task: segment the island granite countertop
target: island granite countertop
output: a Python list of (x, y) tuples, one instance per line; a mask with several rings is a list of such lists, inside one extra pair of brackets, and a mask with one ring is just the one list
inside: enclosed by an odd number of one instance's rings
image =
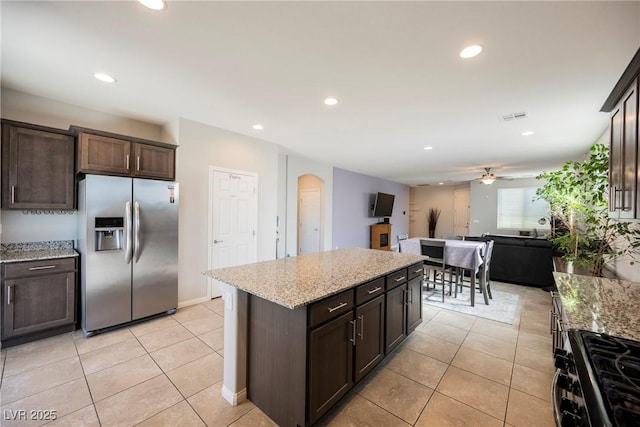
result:
[(303, 255), (207, 271), (204, 274), (246, 292), (291, 309), (301, 307), (382, 276), (394, 271), (424, 260), (424, 256), (359, 248), (347, 248)]
[(569, 328), (587, 330), (640, 341), (640, 287), (640, 283), (623, 280), (554, 272), (555, 281), (561, 301), (563, 313), (567, 320)]
[(73, 241), (50, 241), (46, 242), (12, 243), (0, 245), (0, 263), (4, 263), (28, 261), (33, 261), (60, 258), (77, 257), (78, 253), (73, 249)]

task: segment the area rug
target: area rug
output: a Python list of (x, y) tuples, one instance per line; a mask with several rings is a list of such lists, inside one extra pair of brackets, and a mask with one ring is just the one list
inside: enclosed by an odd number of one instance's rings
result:
[(504, 323), (511, 324), (515, 322), (518, 311), (520, 300), (519, 295), (491, 289), (493, 298), (489, 300), (489, 305), (485, 304), (482, 294), (476, 293), (475, 306), (471, 307), (469, 289), (464, 289), (464, 293), (458, 293), (457, 297), (445, 295), (445, 302), (442, 304), (442, 292), (439, 286), (435, 291), (431, 290), (423, 292), (423, 300), (425, 304), (476, 316)]

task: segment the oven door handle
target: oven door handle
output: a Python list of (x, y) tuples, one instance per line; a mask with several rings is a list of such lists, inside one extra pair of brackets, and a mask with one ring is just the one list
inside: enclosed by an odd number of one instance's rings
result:
[(558, 379), (561, 372), (561, 370), (557, 369), (552, 380), (551, 391), (551, 401), (554, 419), (557, 427), (561, 427), (562, 415), (560, 412), (559, 403), (560, 397), (558, 393), (560, 389), (557, 384)]

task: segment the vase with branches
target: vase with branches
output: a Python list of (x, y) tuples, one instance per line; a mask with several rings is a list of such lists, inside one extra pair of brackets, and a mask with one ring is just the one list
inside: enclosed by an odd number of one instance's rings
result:
[(608, 189), (609, 155), (608, 146), (603, 144), (593, 144), (585, 161), (568, 161), (558, 171), (541, 173), (536, 179), (545, 180), (545, 184), (536, 191), (536, 198), (546, 200), (550, 206), (551, 216), (562, 225), (561, 230), (549, 238), (563, 254), (563, 259), (578, 266), (589, 267), (592, 276), (602, 276), (605, 263), (619, 256), (629, 256), (633, 262), (640, 249), (640, 230), (631, 223), (610, 218), (608, 207)]
[(435, 232), (438, 220), (441, 213), (441, 210), (437, 208), (430, 208), (427, 215), (428, 229), (428, 234), (429, 238), (434, 238), (435, 236)]

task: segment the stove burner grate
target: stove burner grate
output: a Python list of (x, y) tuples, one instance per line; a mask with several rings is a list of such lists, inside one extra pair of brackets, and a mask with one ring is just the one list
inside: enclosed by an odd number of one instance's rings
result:
[(640, 388), (640, 358), (631, 356), (624, 354), (617, 357), (614, 362), (615, 366), (620, 374), (630, 383), (636, 387)]
[(640, 426), (640, 343), (620, 338), (594, 333), (581, 334), (587, 357), (595, 375), (595, 379), (605, 401), (608, 411), (618, 426)]

